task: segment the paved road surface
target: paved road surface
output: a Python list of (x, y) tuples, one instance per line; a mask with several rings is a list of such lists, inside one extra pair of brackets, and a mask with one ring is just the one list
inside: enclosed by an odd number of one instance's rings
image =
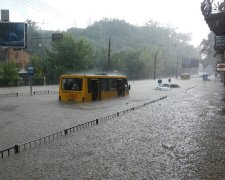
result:
[[(181, 88), (168, 91), (157, 91), (153, 90), (156, 84), (154, 81), (139, 81), (131, 82), (132, 89), (129, 97), (91, 103), (75, 104), (59, 103), (57, 94), (30, 96), (0, 99), (0, 150), (12, 145), (39, 137), (84, 122), (124, 109), (144, 103), (153, 99), (167, 95), (166, 99), (113, 119), (103, 124), (70, 134), (59, 139), (4, 159), (0, 159), (0, 179), (124, 179), (225, 179), (225, 114), (224, 89), (223, 84), (212, 81), (204, 83), (199, 79), (194, 79), (187, 81), (172, 80), (172, 82), (179, 84)], [(4, 92), (19, 90), (26, 91), (20, 87), (16, 89), (4, 89)], [(46, 87), (57, 91), (56, 86)], [(41, 89), (44, 87), (36, 87)]]

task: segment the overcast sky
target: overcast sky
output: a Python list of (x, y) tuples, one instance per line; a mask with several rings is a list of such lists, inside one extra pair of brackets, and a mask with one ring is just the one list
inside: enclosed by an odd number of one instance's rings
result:
[(66, 30), (71, 27), (75, 27), (84, 28), (96, 21), (100, 20), (103, 18), (113, 18), (122, 19), (134, 25), (142, 26), (149, 20), (153, 20), (165, 25), (169, 24), (171, 26), (177, 29), (178, 32), (191, 33), (193, 39), (192, 43), (196, 46), (200, 43), (202, 39), (207, 37), (208, 33), (210, 32), (208, 27), (204, 20), (204, 18), (201, 13), (200, 5), (203, 0), (78, 0), (28, 0), (0, 0), (0, 9), (8, 9), (10, 12), (10, 22), (23, 22), (27, 19), (37, 22), (42, 29), (57, 30)]

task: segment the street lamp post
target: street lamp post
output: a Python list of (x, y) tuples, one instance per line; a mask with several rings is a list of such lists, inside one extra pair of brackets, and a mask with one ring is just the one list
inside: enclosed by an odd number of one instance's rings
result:
[[(165, 46), (175, 46), (175, 47), (178, 45), (174, 44), (169, 44), (167, 45), (159, 45), (159, 46), (156, 52), (154, 59), (154, 76), (153, 74), (154, 81), (156, 79), (156, 75), (157, 63), (157, 59), (160, 49), (160, 47)], [(177, 60), (177, 66), (178, 64), (178, 58)], [(177, 71), (176, 73), (176, 78), (177, 76)]]
[(33, 85), (32, 79), (34, 72), (34, 68), (31, 66), (29, 66), (28, 69), (29, 79), (30, 91), (30, 95), (32, 95), (32, 83)]
[(178, 59), (177, 57), (176, 70), (176, 80), (178, 76)]
[(154, 76), (153, 77), (155, 81), (156, 78), (156, 68), (157, 58), (159, 51), (159, 49), (158, 49), (155, 55), (154, 62)]
[(110, 71), (110, 67), (111, 53), (111, 34), (109, 37), (108, 51), (108, 65), (107, 63), (108, 67), (107, 70), (108, 68), (108, 74)]
[(38, 44), (41, 49), (41, 54), (43, 63), (42, 68), (43, 66), (43, 81), (44, 87), (46, 85), (45, 80), (45, 74), (44, 70), (45, 66), (44, 53), (44, 48), (43, 50), (44, 46), (43, 48), (42, 44)]

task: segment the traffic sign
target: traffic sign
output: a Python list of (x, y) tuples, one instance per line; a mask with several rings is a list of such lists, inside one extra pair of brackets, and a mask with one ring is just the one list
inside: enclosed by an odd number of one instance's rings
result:
[(219, 72), (225, 72), (225, 63), (218, 63), (216, 66), (216, 70)]
[(28, 69), (28, 73), (31, 77), (34, 73), (34, 68), (31, 66), (29, 66)]
[(63, 41), (63, 33), (53, 33), (52, 36), (52, 42), (59, 42)]
[(158, 81), (158, 84), (161, 84), (162, 82), (162, 80), (160, 78)]

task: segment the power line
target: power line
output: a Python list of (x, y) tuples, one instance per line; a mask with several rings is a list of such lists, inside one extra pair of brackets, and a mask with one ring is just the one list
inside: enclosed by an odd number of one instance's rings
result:
[(42, 13), (45, 12), (45, 11), (32, 5), (31, 4), (26, 2), (27, 1), (21, 0), (17, 0), (19, 4), (20, 3), (24, 5), (33, 9)]
[(36, 0), (17, 0), (18, 2), (23, 4), (24, 5), (29, 7), (42, 13), (50, 12), (58, 14), (61, 12), (56, 9), (40, 1)]
[(41, 7), (45, 9), (50, 9), (51, 7), (42, 2), (35, 0), (29, 0), (30, 2), (36, 4), (36, 5)]
[(37, 0), (28, 0), (30, 1), (36, 4), (36, 5), (46, 9), (47, 11), (51, 11), (58, 14), (58, 13), (62, 13), (60, 11), (52, 7), (47, 4), (42, 2), (43, 1)]
[(45, 11), (48, 9), (44, 7), (38, 4), (37, 4), (31, 0), (22, 0), (25, 2), (28, 4), (29, 4), (34, 7), (42, 10)]

